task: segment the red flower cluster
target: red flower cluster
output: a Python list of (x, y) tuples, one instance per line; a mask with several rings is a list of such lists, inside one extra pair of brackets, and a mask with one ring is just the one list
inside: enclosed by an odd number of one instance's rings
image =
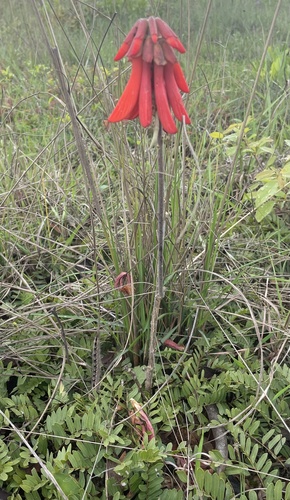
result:
[(139, 117), (140, 122), (143, 127), (147, 127), (152, 123), (153, 107), (156, 111), (163, 128), (168, 134), (175, 134), (177, 130), (170, 108), (178, 120), (182, 121), (184, 115), (186, 125), (191, 122), (183, 104), (180, 91), (188, 93), (189, 89), (180, 65), (173, 50), (174, 48), (181, 53), (185, 53), (185, 48), (173, 30), (160, 18), (150, 17), (147, 19), (143, 18), (138, 20), (129, 32), (114, 59), (116, 62), (126, 56), (132, 63), (132, 70), (130, 78), (115, 108), (107, 120), (111, 122), (117, 122), (123, 120), (131, 120)]

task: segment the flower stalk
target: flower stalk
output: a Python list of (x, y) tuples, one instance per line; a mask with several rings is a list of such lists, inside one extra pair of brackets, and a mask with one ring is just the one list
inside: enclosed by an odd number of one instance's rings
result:
[[(158, 123), (157, 151), (158, 175), (157, 228), (157, 236), (158, 242), (156, 291), (152, 313), (145, 387), (150, 392), (152, 388), (152, 384), (155, 361), (155, 354), (157, 343), (157, 328), (160, 305), (164, 295), (163, 263), (164, 255), (164, 170), (163, 147), (163, 130), (169, 134), (174, 134), (178, 131), (175, 119), (186, 124), (192, 123), (182, 101), (181, 92), (189, 93), (189, 89), (181, 67), (174, 52), (184, 53), (185, 49), (178, 37), (170, 27), (161, 18), (152, 16), (147, 19), (143, 18), (138, 20), (133, 26), (125, 38), (114, 59), (116, 62), (126, 56), (132, 65), (131, 75), (122, 95), (108, 119), (111, 123), (139, 118), (141, 126), (145, 128), (149, 127), (155, 117), (155, 127)], [(117, 286), (123, 285), (122, 278)]]

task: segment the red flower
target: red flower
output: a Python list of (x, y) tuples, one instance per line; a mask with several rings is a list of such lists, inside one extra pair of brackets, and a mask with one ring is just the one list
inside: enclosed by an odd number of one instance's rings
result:
[(175, 350), (182, 351), (185, 349), (183, 345), (178, 344), (173, 341), (169, 339), (168, 339), (164, 341), (163, 345), (167, 347), (171, 348)]
[(125, 272), (121, 272), (116, 278), (114, 284), (115, 288), (120, 290), (123, 294), (130, 296), (132, 295), (132, 288), (131, 277), (129, 273)]
[(111, 122), (117, 122), (123, 120), (130, 120), (139, 117), (140, 122), (143, 127), (147, 127), (152, 123), (153, 109), (156, 111), (163, 128), (167, 133), (174, 134), (177, 130), (171, 111), (180, 122), (184, 116), (186, 124), (191, 124), (190, 119), (184, 107), (180, 91), (188, 93), (189, 89), (183, 73), (173, 50), (174, 48), (182, 54), (186, 50), (177, 36), (167, 24), (160, 18), (150, 17), (147, 19), (143, 18), (138, 20), (129, 32), (114, 59), (116, 62), (126, 55), (132, 64), (132, 71), (128, 82), (115, 108), (107, 120)]
[[(145, 433), (147, 433), (148, 437), (148, 441), (151, 441), (155, 436), (154, 429), (151, 422), (149, 418), (143, 409), (141, 404), (136, 401), (132, 398), (131, 397), (130, 402), (134, 409), (137, 414), (133, 412), (131, 413), (131, 417), (130, 417), (133, 425), (136, 429), (139, 435), (144, 438)], [(141, 429), (140, 434), (138, 431), (136, 427), (136, 425), (140, 425)]]

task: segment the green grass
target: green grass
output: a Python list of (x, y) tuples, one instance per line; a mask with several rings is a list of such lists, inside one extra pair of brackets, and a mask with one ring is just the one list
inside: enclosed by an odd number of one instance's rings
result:
[[(68, 85), (77, 109), (93, 184), (80, 159), (73, 130), (35, 11), (26, 2), (11, 0), (0, 6), (0, 77), (1, 97), (0, 120), (0, 316), (0, 360), (2, 372), (0, 383), (0, 487), (14, 499), (40, 500), (48, 498), (179, 499), (290, 499), (289, 390), (289, 210), (288, 206), (289, 120), (289, 6), (283, 1), (250, 108), (249, 100), (276, 7), (276, 1), (213, 1), (199, 54), (197, 48), (208, 2), (172, 2), (136, 1), (130, 11), (122, 1), (86, 3), (49, 1), (38, 8), (51, 44), (56, 43), (64, 63)], [(106, 120), (128, 77), (127, 63), (115, 64), (112, 56), (135, 19), (153, 14), (162, 16), (180, 36), (188, 49), (181, 62), (189, 82), (197, 59), (186, 105), (193, 124), (173, 137), (164, 136), (165, 194), (164, 298), (159, 312), (153, 390), (146, 390), (146, 376), (157, 273), (157, 148), (149, 148), (153, 130), (142, 130), (138, 121), (107, 126)], [(125, 270), (133, 279), (133, 296), (127, 296), (114, 289), (114, 279)], [(142, 435), (142, 413), (134, 414), (134, 400), (141, 404), (155, 429), (155, 440)], [(216, 434), (221, 428), (229, 454), (225, 465)], [(168, 338), (185, 347), (183, 353), (163, 345)], [(100, 377), (99, 384), (92, 389), (92, 382)], [(47, 20), (56, 38), (53, 42)], [(248, 122), (241, 137), (245, 116)]]

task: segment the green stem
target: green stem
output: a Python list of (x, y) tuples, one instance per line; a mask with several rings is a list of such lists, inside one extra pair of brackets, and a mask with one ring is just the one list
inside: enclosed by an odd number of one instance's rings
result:
[(158, 153), (157, 152), (158, 172), (157, 176), (158, 178), (158, 184), (157, 217), (157, 234), (158, 242), (157, 265), (157, 270), (156, 291), (152, 313), (150, 333), (150, 338), (148, 356), (148, 363), (146, 373), (145, 387), (148, 392), (152, 391), (153, 374), (155, 365), (155, 354), (157, 342), (157, 329), (160, 306), (161, 300), (164, 296), (163, 275), (163, 261), (164, 239), (164, 170), (163, 147), (162, 125), (159, 123), (157, 143)]
[(163, 142), (162, 127), (160, 123), (159, 125), (158, 136), (157, 140), (158, 156), (158, 193), (157, 214), (158, 230), (157, 228), (158, 240), (157, 270), (157, 295), (161, 300), (164, 296), (163, 275), (163, 264), (164, 242), (164, 170), (163, 147)]

